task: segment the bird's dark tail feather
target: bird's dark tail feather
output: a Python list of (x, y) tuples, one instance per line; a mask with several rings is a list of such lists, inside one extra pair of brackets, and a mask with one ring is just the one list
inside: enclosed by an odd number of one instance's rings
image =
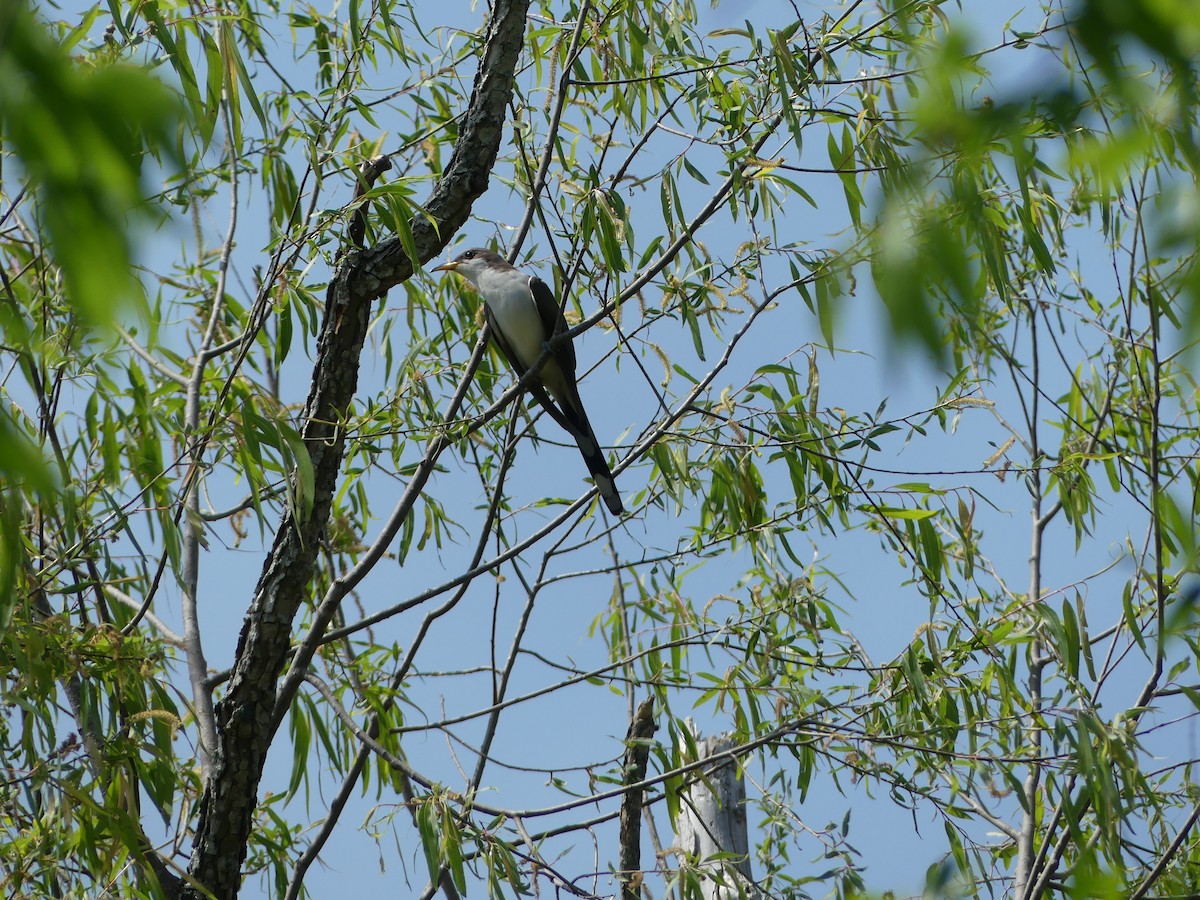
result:
[(586, 466), (598, 489), (601, 497), (612, 514), (618, 516), (624, 514), (624, 506), (615, 484), (614, 477), (581, 405), (575, 408), (563, 403), (562, 413), (571, 426), (568, 430), (576, 441)]
[(535, 382), (529, 388), (530, 392), (551, 416), (576, 442), (586, 465), (607, 507), (613, 515), (623, 515), (625, 510), (615, 484), (614, 476), (596, 439), (577, 392), (572, 402), (555, 402), (541, 385)]

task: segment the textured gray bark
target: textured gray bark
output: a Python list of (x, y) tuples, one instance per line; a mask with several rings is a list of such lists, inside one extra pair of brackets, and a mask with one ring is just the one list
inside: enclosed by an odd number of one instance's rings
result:
[[(750, 866), (745, 787), (736, 760), (725, 758), (702, 770), (702, 778), (690, 787), (682, 799), (677, 825), (677, 843), (679, 851), (702, 873), (702, 890), (706, 900), (729, 900), (740, 897), (757, 897)], [(696, 742), (699, 758), (706, 758), (723, 754), (738, 745), (727, 735), (701, 739), (697, 736)], [(732, 854), (728, 858), (712, 859), (716, 854)]]
[[(344, 435), (339, 427), (355, 393), (363, 343), (373, 301), (412, 275), (413, 265), (397, 238), (389, 238), (375, 247), (347, 255), (330, 285), (310, 392), (305, 409), (302, 431), (312, 462), (315, 487), (311, 511), (301, 519), (285, 512), (244, 621), (231, 680), (216, 710), (218, 743), (201, 804), (185, 897), (200, 899), (206, 891), (219, 900), (237, 897), (265, 759), (274, 736), (272, 717), (278, 679), (289, 656), (294, 619), (308, 593), (321, 533), (326, 525), (344, 454)], [(496, 0), (469, 107), (463, 118), (455, 150), (424, 208), (432, 221), (418, 216), (411, 226), (421, 262), (435, 258), (469, 216), (473, 202), (484, 193), (497, 156), (523, 37), (528, 0)]]

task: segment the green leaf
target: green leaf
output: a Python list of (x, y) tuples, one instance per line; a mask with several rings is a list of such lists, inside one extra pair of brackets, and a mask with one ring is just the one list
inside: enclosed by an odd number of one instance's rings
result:
[(138, 223), (147, 221), (141, 179), (144, 151), (174, 153), (173, 134), (180, 112), (176, 97), (148, 73), (132, 67), (111, 65), (84, 70), (76, 66), (63, 48), (53, 43), (22, 0), (10, 0), (0, 14), (0, 133), (20, 158), (32, 185), (39, 191), (44, 225), (57, 263), (61, 266), (72, 304), (92, 323), (108, 324), (122, 301), (126, 302), (142, 289), (133, 272), (132, 238)]
[(885, 517), (900, 520), (908, 520), (919, 521), (931, 518), (937, 515), (936, 510), (920, 509), (912, 509), (892, 507), (879, 507), (877, 511)]
[(437, 883), (440, 871), (441, 859), (441, 849), (438, 828), (437, 802), (432, 797), (428, 797), (417, 805), (415, 819), (422, 847), (427, 865), (428, 876), (431, 883)]

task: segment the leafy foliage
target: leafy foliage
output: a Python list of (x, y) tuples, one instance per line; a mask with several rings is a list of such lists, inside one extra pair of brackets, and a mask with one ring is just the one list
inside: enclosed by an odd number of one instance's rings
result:
[[(802, 20), (782, 4), (753, 21), (686, 3), (540, 4), (529, 15), (504, 138), (469, 244), (495, 239), (552, 280), (577, 334), (582, 389), (633, 513), (607, 520), (555, 426), (518, 401), (496, 353), (471, 366), (479, 298), (418, 273), (374, 307), (356, 401), (337, 422), (346, 452), (297, 621), (259, 616), (251, 579), (277, 562), (279, 523), (323, 514), (302, 415), (323, 326), (341, 313), (319, 292), (361, 257), (348, 222), (362, 211), (368, 250), (390, 237), (415, 261), (425, 193), (467, 147), (456, 146), (488, 31), (480, 11), (350, 0), (326, 14), (309, 5), (108, 1), (67, 14), (11, 2), (0, 9), (0, 326), (9, 363), (0, 390), (0, 756), (7, 776), (0, 813), (3, 886), (15, 896), (175, 895), (202, 833), (215, 756), (237, 722), (213, 711), (253, 628), (285, 628), (297, 652), (273, 663), (285, 702), (265, 728), (274, 744), (241, 870), (257, 891), (293, 898), (308, 890), (333, 834), (356, 847), (337, 879), (368, 879), (364, 857), (426, 892), (608, 896), (619, 891), (615, 824), (626, 783), (620, 734), (648, 695), (661, 724), (650, 747), (642, 889), (690, 899), (721, 879), (668, 837), (702, 768), (690, 718), (732, 736), (749, 787), (754, 880), (763, 895), (801, 897), (906, 887), (887, 874), (919, 855), (930, 895), (1186, 896), (1200, 890), (1191, 732), (1197, 705), (1197, 308), (1196, 10), (1184, 2), (1081, 2), (971, 27), (939, 1), (833, 5)], [(890, 858), (870, 819), (899, 810), (925, 836)], [(365, 162), (388, 153), (393, 173), (376, 184), (355, 183)]]

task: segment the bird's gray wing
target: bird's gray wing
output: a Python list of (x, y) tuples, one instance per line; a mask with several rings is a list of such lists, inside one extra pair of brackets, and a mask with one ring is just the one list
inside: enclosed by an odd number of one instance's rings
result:
[[(614, 515), (621, 515), (624, 509), (612, 472), (596, 438), (579, 394), (575, 376), (576, 358), (572, 342), (567, 338), (554, 346), (552, 357), (543, 370), (543, 377), (560, 402), (553, 407), (539, 395), (539, 401), (574, 439), (605, 503)], [(530, 287), (546, 335), (556, 336), (568, 330), (562, 310), (548, 286), (536, 276), (530, 276)]]

